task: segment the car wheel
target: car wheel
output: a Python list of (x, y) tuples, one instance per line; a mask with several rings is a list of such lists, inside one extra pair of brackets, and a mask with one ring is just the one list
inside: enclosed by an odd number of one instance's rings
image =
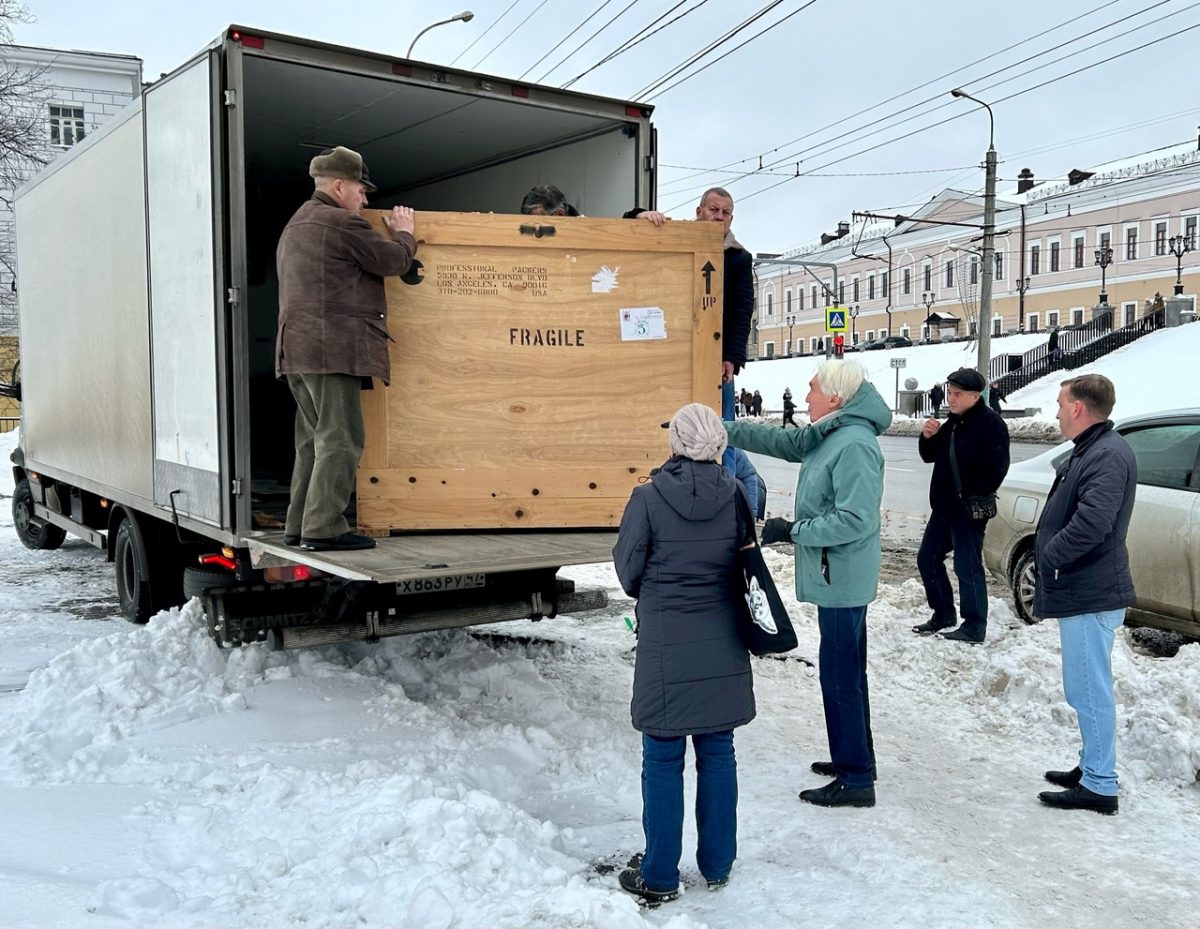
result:
[(12, 499), (12, 510), (15, 530), (24, 547), (35, 550), (49, 550), (56, 549), (62, 545), (66, 537), (66, 530), (49, 523), (37, 524), (34, 515), (32, 490), (27, 479), (21, 479), (15, 486)]
[(1020, 618), (1026, 623), (1031, 625), (1040, 623), (1040, 618), (1034, 615), (1033, 610), (1036, 574), (1033, 548), (1029, 548), (1022, 552), (1015, 562), (1011, 578), (1014, 606)]

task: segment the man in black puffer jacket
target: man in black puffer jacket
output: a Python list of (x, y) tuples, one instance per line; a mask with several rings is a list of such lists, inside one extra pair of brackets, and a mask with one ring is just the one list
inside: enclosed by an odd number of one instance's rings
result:
[(697, 768), (697, 865), (711, 887), (725, 883), (736, 855), (737, 782), (732, 730), (753, 720), (755, 711), (751, 666), (738, 624), (742, 592), (737, 586), (741, 534), (735, 508), (738, 485), (719, 461), (726, 446), (726, 432), (714, 411), (698, 403), (682, 407), (669, 423), (672, 458), (652, 474), (651, 481), (636, 488), (626, 506), (613, 556), (623, 590), (637, 600), (638, 638), (631, 711), (633, 727), (643, 733), (643, 818), (646, 846), (640, 865), (619, 875), (622, 888), (652, 902), (672, 899), (678, 892), (683, 820), (683, 769), (687, 737), (692, 736)]
[(987, 519), (972, 518), (965, 500), (970, 497), (985, 497), (995, 494), (1009, 467), (1009, 435), (1003, 420), (980, 399), (986, 381), (975, 369), (961, 368), (947, 378), (947, 404), (950, 412), (945, 422), (931, 417), (924, 424), (918, 448), (922, 461), (934, 463), (929, 497), (932, 513), (926, 526), (917, 559), (928, 602), (934, 613), (928, 621), (913, 627), (915, 633), (926, 635), (956, 626), (958, 616), (945, 564), (947, 552), (954, 551), (954, 569), (958, 582), (962, 627), (944, 634), (943, 638), (980, 644), (985, 638), (987, 619), (987, 590), (982, 558), (982, 545)]
[(1044, 778), (1066, 790), (1039, 793), (1041, 801), (1051, 806), (1113, 814), (1118, 812), (1116, 765), (1116, 727), (1111, 658), (1115, 634), (1135, 596), (1125, 542), (1135, 500), (1137, 469), (1133, 450), (1108, 419), (1115, 402), (1115, 388), (1106, 377), (1092, 373), (1063, 381), (1058, 400), (1058, 419), (1062, 433), (1076, 445), (1070, 457), (1060, 465), (1037, 528), (1035, 550), (1037, 574), (1033, 611), (1038, 617), (1059, 618), (1064, 694), (1077, 715), (1082, 739), (1079, 765), (1070, 771), (1047, 771)]

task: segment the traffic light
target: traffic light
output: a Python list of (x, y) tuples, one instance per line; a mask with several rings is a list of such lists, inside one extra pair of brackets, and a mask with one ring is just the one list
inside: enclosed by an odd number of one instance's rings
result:
[(834, 336), (834, 356), (841, 359), (844, 355), (844, 351), (845, 339), (843, 334), (839, 333)]

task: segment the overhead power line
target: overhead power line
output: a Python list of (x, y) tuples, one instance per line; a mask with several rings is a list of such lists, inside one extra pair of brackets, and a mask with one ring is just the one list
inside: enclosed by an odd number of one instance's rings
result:
[[(937, 105), (903, 118), (895, 119), (900, 115), (938, 100), (944, 100), (946, 94), (940, 93), (896, 112), (879, 118), (863, 126), (842, 133), (829, 139), (790, 153), (773, 161), (763, 162), (759, 155), (759, 167), (745, 171), (738, 180), (751, 177), (764, 169), (769, 169), (794, 160), (815, 150), (818, 156), (826, 156), (837, 150), (861, 142), (955, 105), (954, 101), (947, 100)], [(1133, 33), (1157, 24), (1199, 6), (1200, 3), (1194, 3), (1187, 7), (1098, 42), (1022, 72), (1003, 78), (974, 91), (978, 94), (1061, 63), (1065, 59), (1083, 54)], [(1130, 17), (1127, 17), (1075, 37), (1043, 51), (976, 79), (972, 79), (967, 86), (973, 86), (979, 81), (1004, 72), (1027, 62), (1059, 50), (1064, 47), (1124, 21)], [(1129, 51), (1135, 51), (1179, 33), (1174, 33)], [(1134, 15), (1139, 15), (1171, 0), (1160, 0), (1156, 4)], [(682, 194), (685, 190), (678, 189), (671, 191), (671, 195)], [(678, 178), (670, 186), (680, 183), (688, 178)], [(704, 184), (698, 184), (686, 190), (700, 189)], [(1087, 65), (1085, 69), (1105, 63), (1101, 61), (1093, 65)], [(897, 137), (897, 140), (909, 137), (910, 133)], [(874, 146), (863, 151), (871, 151), (879, 146)], [(1117, 57), (1123, 56), (1129, 52), (1121, 52)], [(833, 144), (842, 139), (846, 139), (838, 144)], [(825, 165), (812, 170), (821, 170)], [(939, 122), (931, 125), (935, 126), (943, 124)], [(1014, 95), (1000, 99), (1005, 100)]]
[(796, 15), (814, 4), (818, 0), (807, 0), (801, 7), (779, 20), (761, 30), (757, 33), (712, 61), (651, 94), (650, 99), (660, 96), (677, 87), (701, 73), (730, 55), (781, 25)]
[(709, 0), (701, 0), (685, 11), (657, 28), (652, 28), (689, 0), (680, 0), (676, 4), (646, 26), (645, 26), (615, 49), (607, 54), (599, 61), (575, 77), (560, 85), (563, 90), (569, 88), (583, 77), (677, 22), (681, 20), (704, 5)]
[(538, 83), (542, 82), (554, 71), (608, 28), (641, 0), (632, 0), (624, 8), (586, 39), (537, 79)]
[[(1122, 0), (1108, 0), (1099, 6), (1062, 22), (1036, 34), (918, 85), (878, 103), (830, 123), (825, 126), (755, 155), (736, 160), (719, 166), (723, 169), (755, 161), (761, 166), (765, 157), (797, 143), (845, 124), (859, 117), (956, 75), (976, 66), (1073, 24), (1079, 20), (1095, 14)], [(940, 93), (935, 97), (928, 98), (899, 112), (901, 113), (939, 98)], [(1059, 45), (1047, 50), (1047, 54), (1063, 46)], [(673, 183), (679, 183), (689, 178), (677, 178)], [(796, 153), (788, 156), (785, 160), (794, 160)], [(1017, 67), (1021, 62), (1017, 62), (1007, 67)], [(899, 114), (889, 114), (885, 119)]]
[(450, 62), (451, 67), (492, 30), (497, 25), (502, 21), (521, 0), (513, 0), (509, 7), (478, 36)]
[(514, 34), (533, 20), (538, 12), (545, 6), (548, 0), (542, 0), (542, 2), (524, 19), (472, 66), (472, 70), (478, 69), (481, 64), (508, 41)]
[(596, 16), (614, 0), (603, 0), (605, 1), (583, 20), (575, 26), (572, 30), (521, 74), (518, 79), (522, 79), (538, 65), (552, 54)]
[(668, 71), (632, 95), (630, 99), (640, 99), (708, 55), (714, 50), (729, 41), (782, 3), (784, 0), (771, 0), (771, 1), (737, 25)]

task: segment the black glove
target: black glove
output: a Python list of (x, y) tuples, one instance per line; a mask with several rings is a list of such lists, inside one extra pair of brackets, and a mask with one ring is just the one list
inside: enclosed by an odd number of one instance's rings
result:
[(761, 544), (769, 544), (783, 542), (791, 543), (793, 540), (791, 534), (795, 522), (782, 517), (773, 517), (765, 521), (761, 534)]

